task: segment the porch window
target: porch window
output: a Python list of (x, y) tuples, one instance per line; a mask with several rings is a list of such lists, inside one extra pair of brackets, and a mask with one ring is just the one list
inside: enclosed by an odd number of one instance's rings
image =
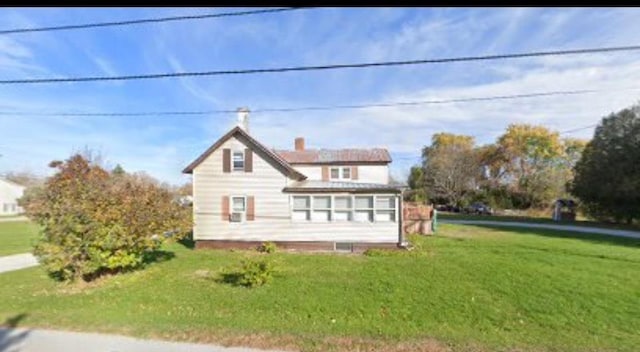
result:
[(375, 211), (376, 221), (383, 222), (391, 222), (395, 221), (396, 216), (395, 207), (395, 197), (387, 196), (376, 196), (376, 209)]
[(355, 207), (354, 220), (361, 222), (373, 222), (374, 218), (373, 213), (374, 215), (374, 207), (373, 196), (355, 196)]
[(335, 196), (334, 210), (334, 214), (333, 219), (337, 221), (348, 221), (352, 220), (352, 200), (351, 196)]
[(293, 196), (293, 208), (292, 219), (296, 221), (306, 221), (310, 220), (311, 206), (310, 200), (311, 196)]
[(331, 196), (313, 196), (313, 210), (312, 219), (315, 221), (319, 221), (326, 222), (331, 220)]

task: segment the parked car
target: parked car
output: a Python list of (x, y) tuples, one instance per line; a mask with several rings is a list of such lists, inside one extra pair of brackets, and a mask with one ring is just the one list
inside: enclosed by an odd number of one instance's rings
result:
[(468, 214), (485, 215), (493, 215), (493, 209), (487, 205), (481, 202), (477, 202), (472, 204), (465, 208), (464, 209), (464, 213)]

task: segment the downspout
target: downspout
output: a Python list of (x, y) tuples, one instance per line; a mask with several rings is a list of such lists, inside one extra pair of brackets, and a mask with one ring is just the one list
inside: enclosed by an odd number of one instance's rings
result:
[(397, 196), (398, 200), (398, 225), (399, 223), (398, 232), (398, 246), (401, 248), (407, 248), (407, 243), (405, 243), (405, 241), (403, 231), (403, 209), (402, 205), (403, 203), (404, 189), (402, 189), (400, 195), (401, 196)]

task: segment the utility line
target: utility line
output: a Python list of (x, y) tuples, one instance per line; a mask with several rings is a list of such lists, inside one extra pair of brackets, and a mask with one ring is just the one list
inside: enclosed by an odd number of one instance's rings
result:
[(478, 56), (454, 57), (450, 58), (428, 59), (360, 63), (305, 66), (228, 70), (202, 71), (143, 74), (115, 76), (93, 76), (58, 78), (13, 79), (5, 80), (0, 80), (0, 84), (21, 84), (79, 82), (102, 81), (118, 81), (152, 79), (187, 77), (219, 76), (224, 75), (239, 75), (265, 73), (276, 73), (310, 71), (344, 69), (415, 65), (460, 62), (479, 61), (533, 57), (554, 56), (631, 51), (640, 51), (640, 44), (631, 46), (609, 47), (533, 52)]
[[(510, 95), (500, 95), (480, 97), (455, 98), (451, 99), (414, 101), (372, 104), (336, 105), (281, 108), (260, 108), (250, 111), (254, 113), (288, 112), (319, 111), (351, 109), (378, 108), (384, 108), (404, 106), (411, 106), (473, 102), (519, 99), (540, 97), (557, 96), (577, 95), (604, 92), (611, 92), (633, 90), (640, 90), (640, 87), (626, 87), (628, 88), (607, 89), (564, 90)], [(50, 112), (0, 111), (0, 116), (57, 116), (80, 117), (108, 117), (137, 116), (189, 116), (223, 114), (228, 114), (235, 113), (236, 109), (227, 109), (225, 110), (181, 111), (119, 112), (89, 113), (91, 112)]]
[(134, 25), (149, 23), (154, 23), (189, 20), (194, 20), (227, 17), (273, 13), (291, 11), (307, 8), (301, 7), (290, 7), (286, 8), (267, 9), (220, 13), (197, 15), (192, 15), (176, 16), (153, 18), (140, 19), (117, 21), (92, 23), (69, 25), (52, 26), (48, 27), (26, 28), (11, 29), (5, 30), (0, 30), (0, 35), (39, 32), (53, 31), (70, 30), (103, 27)]

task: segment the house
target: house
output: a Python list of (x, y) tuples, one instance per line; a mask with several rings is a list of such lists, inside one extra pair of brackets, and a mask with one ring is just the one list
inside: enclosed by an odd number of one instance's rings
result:
[(387, 150), (382, 148), (362, 149), (306, 149), (304, 138), (295, 138), (294, 150), (276, 150), (268, 148), (249, 134), (248, 109), (238, 109), (239, 123), (182, 171), (192, 175), (194, 228), (193, 235), (197, 248), (250, 248), (267, 241), (272, 241), (280, 247), (290, 249), (360, 251), (370, 247), (396, 248), (404, 243), (401, 233), (401, 189), (389, 183), (389, 166), (391, 158)]
[(0, 216), (5, 215), (17, 215), (23, 212), (22, 208), (18, 206), (17, 199), (21, 198), (24, 192), (25, 188), (24, 186), (18, 184), (8, 180), (0, 178)]

